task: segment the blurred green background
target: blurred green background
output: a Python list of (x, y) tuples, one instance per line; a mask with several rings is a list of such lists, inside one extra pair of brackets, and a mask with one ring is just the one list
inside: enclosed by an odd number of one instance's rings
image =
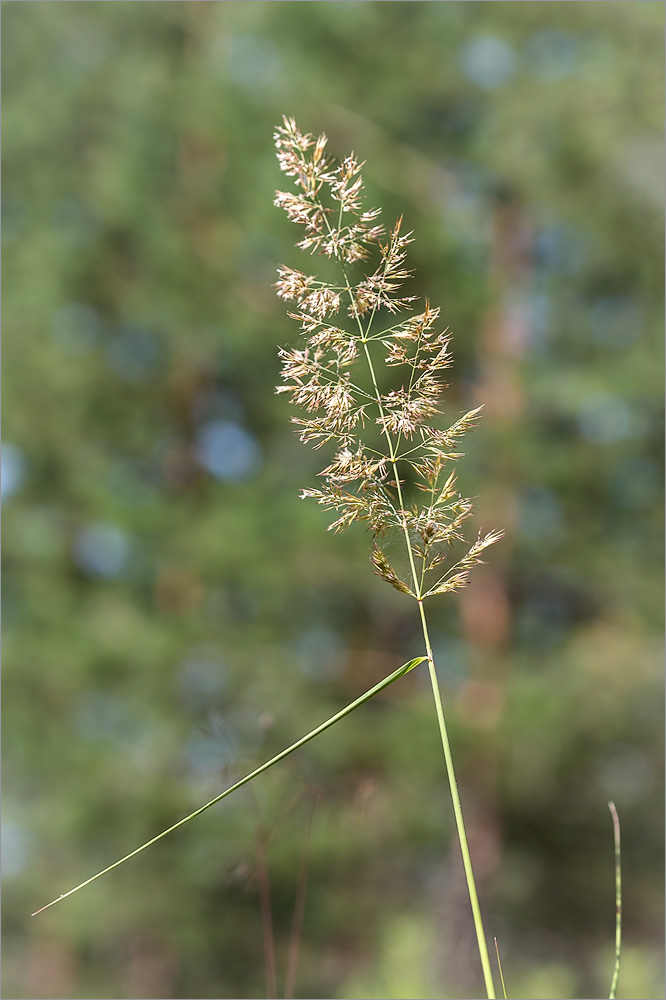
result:
[(507, 531), (459, 599), (432, 601), (430, 611), (487, 931), (499, 938), (509, 997), (605, 997), (611, 977), (614, 918), (611, 797), (622, 819), (626, 933), (619, 997), (663, 998), (662, 360), (664, 3), (658, 2), (7, 2), (3, 4), (4, 510), (4, 996), (15, 998), (261, 997), (267, 995), (260, 895), (269, 881), (281, 997), (299, 868), (310, 861), (296, 997), (478, 998), (482, 985), (427, 676), (418, 671), (258, 782), (112, 874), (33, 920), (29, 913), (143, 842), (327, 717), (422, 648), (414, 605), (372, 574), (364, 531), (327, 535), (325, 512), (297, 497), (326, 462), (293, 435), (288, 400), (275, 396), (278, 348), (299, 338), (271, 286), (279, 263), (305, 268), (293, 227), (272, 204), (273, 189), (285, 184), (274, 159), (272, 128), (288, 113), (306, 130), (328, 132), (332, 152), (364, 158), (369, 201), (414, 230), (415, 289), (439, 306), (456, 339), (447, 414), (485, 403), (485, 417), (460, 466), (461, 488), (478, 499), (480, 525)]

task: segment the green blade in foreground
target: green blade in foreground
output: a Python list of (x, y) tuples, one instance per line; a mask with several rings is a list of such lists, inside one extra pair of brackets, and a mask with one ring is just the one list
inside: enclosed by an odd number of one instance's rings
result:
[(411, 660), (400, 667), (343, 709), (293, 744), (257, 768), (196, 810), (133, 851), (31, 914), (35, 916), (98, 879), (140, 853), (216, 804), (229, 795), (252, 780), (320, 734), (427, 659), (424, 655)]
[(614, 802), (609, 802), (608, 806), (612, 816), (614, 835), (615, 867), (616, 926), (615, 931), (615, 960), (612, 981), (608, 1000), (616, 1000), (618, 987), (621, 957), (622, 919), (622, 891), (620, 821)]

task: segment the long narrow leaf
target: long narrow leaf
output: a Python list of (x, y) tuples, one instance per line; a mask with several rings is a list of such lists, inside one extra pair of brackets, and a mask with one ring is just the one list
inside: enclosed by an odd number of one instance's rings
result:
[(34, 916), (90, 884), (132, 858), (201, 814), (226, 797), (252, 780), (326, 730), (396, 681), (428, 658), (422, 656), (411, 660), (400, 667), (343, 709), (296, 742), (257, 768), (190, 814), (163, 831), (144, 844), (67, 892), (61, 895), (32, 914)]

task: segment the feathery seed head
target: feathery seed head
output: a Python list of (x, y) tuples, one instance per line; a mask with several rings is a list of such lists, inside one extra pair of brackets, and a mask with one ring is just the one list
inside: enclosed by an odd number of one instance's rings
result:
[[(337, 449), (331, 462), (321, 472), (324, 488), (300, 492), (338, 515), (328, 530), (341, 531), (356, 522), (365, 522), (373, 533), (372, 564), (379, 575), (398, 590), (419, 599), (464, 587), (483, 550), (503, 536), (495, 530), (478, 539), (450, 566), (451, 548), (464, 542), (463, 527), (474, 511), (471, 501), (459, 495), (451, 466), (461, 455), (457, 441), (475, 425), (481, 406), (465, 414), (444, 430), (432, 425), (444, 387), (438, 373), (452, 365), (449, 330), (433, 330), (440, 312), (426, 300), (421, 311), (394, 324), (389, 318), (412, 307), (416, 297), (397, 294), (411, 273), (404, 265), (412, 234), (402, 232), (402, 217), (387, 234), (379, 222), (380, 208), (363, 209), (362, 164), (353, 153), (337, 163), (325, 156), (326, 136), (301, 132), (293, 118), (286, 117), (274, 133), (278, 162), (285, 175), (294, 179), (297, 193), (276, 191), (275, 204), (284, 209), (289, 219), (306, 229), (297, 247), (336, 261), (339, 274), (336, 285), (286, 266), (278, 268), (277, 295), (296, 304), (299, 311), (288, 314), (299, 323), (306, 349), (280, 349), (284, 384), (275, 391), (291, 393), (292, 402), (306, 411), (308, 417), (294, 417), (301, 440), (319, 448), (331, 441)], [(411, 586), (398, 575), (375, 539), (391, 530), (401, 535), (406, 543)], [(379, 388), (381, 366), (402, 378), (384, 393)], [(329, 324), (329, 317), (342, 313), (349, 317), (349, 328)], [(423, 499), (406, 508), (405, 496), (413, 491)], [(373, 257), (377, 260), (372, 271), (363, 265)]]

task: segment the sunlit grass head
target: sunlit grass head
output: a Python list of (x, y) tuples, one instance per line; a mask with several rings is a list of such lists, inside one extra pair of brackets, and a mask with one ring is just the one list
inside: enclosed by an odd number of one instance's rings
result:
[[(441, 374), (451, 366), (450, 332), (438, 326), (439, 309), (400, 292), (411, 273), (406, 267), (406, 249), (413, 239), (399, 220), (388, 230), (380, 223), (381, 209), (363, 207), (362, 165), (353, 154), (337, 162), (326, 155), (327, 137), (301, 133), (294, 120), (286, 117), (274, 136), (280, 168), (294, 180), (296, 192), (277, 191), (275, 201), (306, 234), (296, 245), (312, 254), (332, 259), (339, 265), (332, 281), (288, 267), (280, 267), (277, 294), (295, 305), (290, 314), (299, 324), (305, 346), (281, 350), (283, 381), (278, 391), (288, 393), (304, 415), (294, 417), (302, 440), (318, 448), (329, 444), (334, 457), (322, 471), (323, 489), (305, 489), (302, 493), (338, 514), (329, 527), (337, 532), (360, 520), (372, 530), (372, 563), (377, 573), (393, 586), (419, 600), (463, 586), (483, 550), (501, 537), (501, 532), (486, 533), (464, 549), (463, 525), (475, 513), (471, 501), (459, 494), (454, 469), (461, 437), (474, 427), (480, 408), (469, 411), (444, 428), (439, 425), (445, 384)], [(399, 574), (378, 542), (383, 536), (397, 532), (407, 541), (408, 573)]]

